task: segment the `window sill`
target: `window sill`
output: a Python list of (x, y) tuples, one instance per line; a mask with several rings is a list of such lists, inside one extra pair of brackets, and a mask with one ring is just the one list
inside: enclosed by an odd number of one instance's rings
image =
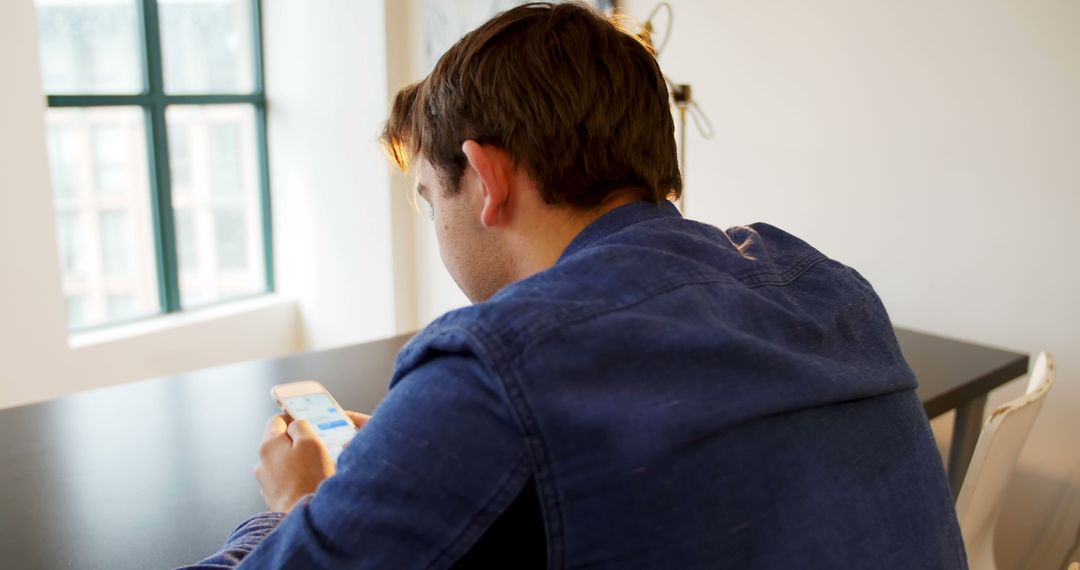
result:
[(71, 333), (68, 338), (68, 346), (73, 349), (78, 349), (127, 340), (154, 334), (172, 331), (221, 319), (246, 315), (297, 304), (295, 300), (275, 293), (269, 293), (258, 296), (185, 311), (95, 330)]

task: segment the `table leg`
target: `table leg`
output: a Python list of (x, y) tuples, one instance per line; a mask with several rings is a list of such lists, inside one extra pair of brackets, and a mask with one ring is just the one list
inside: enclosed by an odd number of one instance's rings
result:
[(954, 422), (954, 427), (948, 461), (948, 477), (954, 500), (958, 497), (959, 492), (973, 455), (983, 424), (984, 413), (988, 396), (984, 394), (957, 407)]

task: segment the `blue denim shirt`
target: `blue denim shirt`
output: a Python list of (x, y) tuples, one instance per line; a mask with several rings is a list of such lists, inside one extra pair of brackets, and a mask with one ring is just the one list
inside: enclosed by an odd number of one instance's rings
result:
[(287, 516), (263, 514), (240, 526), (220, 553), (201, 567), (302, 568), (446, 568), (461, 558), (532, 481), (543, 517), (548, 565), (554, 568), (965, 568), (965, 555), (945, 474), (915, 390), (916, 380), (902, 357), (885, 310), (870, 285), (854, 271), (777, 228), (762, 224), (725, 231), (682, 218), (672, 205), (641, 202), (615, 209), (577, 235), (553, 268), (504, 288), (489, 301), (443, 315), (400, 351), (388, 396), (338, 461), (338, 472)]

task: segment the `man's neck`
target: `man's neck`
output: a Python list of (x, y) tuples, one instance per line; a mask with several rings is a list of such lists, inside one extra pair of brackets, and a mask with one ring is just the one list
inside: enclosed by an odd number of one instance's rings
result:
[(636, 193), (616, 192), (597, 207), (586, 210), (558, 206), (544, 208), (517, 232), (512, 244), (514, 258), (514, 272), (513, 281), (521, 280), (553, 267), (567, 247), (583, 230), (605, 214), (621, 206), (640, 200)]

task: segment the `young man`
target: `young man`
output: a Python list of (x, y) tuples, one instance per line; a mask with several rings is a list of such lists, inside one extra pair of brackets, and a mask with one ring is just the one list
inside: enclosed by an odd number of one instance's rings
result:
[(431, 206), (443, 263), (474, 305), (445, 315), (416, 336), (399, 354), (389, 395), (347, 448), (336, 466), (307, 423), (271, 418), (255, 473), (271, 511), (246, 522), (204, 567), (300, 568), (590, 567), (611, 568), (768, 568), (809, 567), (962, 568), (967, 564), (944, 471), (887, 315), (869, 284), (852, 270), (781, 230), (762, 224), (725, 231), (684, 219), (668, 200), (682, 190), (666, 86), (650, 48), (584, 6), (536, 4), (507, 11), (466, 36), (441, 59), (429, 77), (399, 92), (382, 139), (400, 166), (414, 162), (420, 198)]

